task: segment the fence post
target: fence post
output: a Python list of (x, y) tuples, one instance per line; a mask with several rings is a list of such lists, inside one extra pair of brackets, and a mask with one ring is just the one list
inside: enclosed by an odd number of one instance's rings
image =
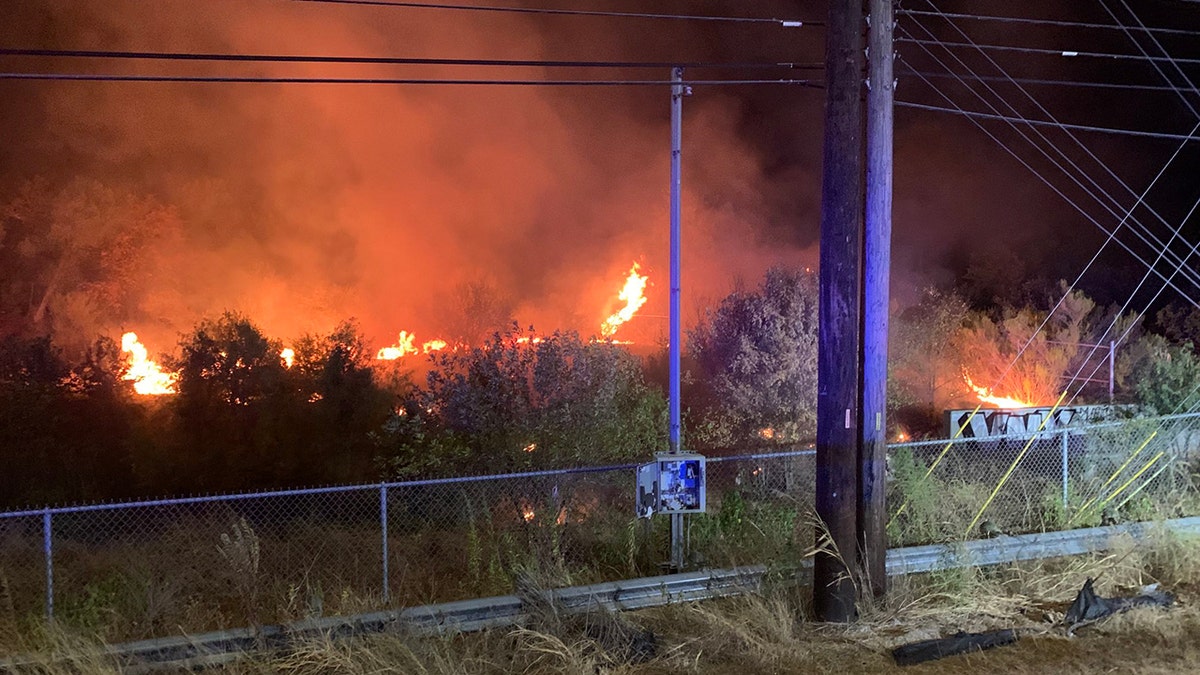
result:
[(47, 620), (53, 620), (54, 616), (53, 558), (52, 545), (52, 517), (50, 508), (46, 507), (43, 512), (43, 547), (45, 558), (46, 584), (45, 607)]
[(386, 483), (380, 483), (380, 515), (382, 547), (382, 590), (383, 600), (385, 604), (389, 602), (389, 567), (388, 544), (388, 516), (387, 487)]
[(1064, 510), (1068, 507), (1068, 468), (1069, 430), (1063, 429), (1061, 439), (1061, 470), (1062, 492), (1062, 503)]

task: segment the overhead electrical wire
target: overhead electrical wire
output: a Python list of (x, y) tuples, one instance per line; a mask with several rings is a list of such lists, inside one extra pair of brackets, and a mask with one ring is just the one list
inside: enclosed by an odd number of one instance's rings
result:
[(773, 85), (789, 85), (823, 89), (824, 83), (815, 80), (765, 79), (670, 80), (508, 80), (364, 78), (228, 76), (145, 75), (96, 74), (88, 73), (28, 73), (0, 72), (0, 80), (110, 82), (209, 83), (323, 84), (384, 85), (453, 85), (476, 86), (666, 86), (683, 84), (689, 86)]
[(948, 48), (965, 48), (983, 51), (1005, 51), (1049, 55), (1071, 58), (1100, 58), (1118, 60), (1149, 61), (1168, 61), (1189, 64), (1200, 64), (1200, 58), (1158, 57), (1132, 54), (1041, 48), (1006, 45), (977, 44), (972, 42), (951, 42), (939, 40), (924, 40), (911, 38), (897, 38), (896, 42), (932, 45)]
[[(1119, 201), (1105, 190), (1086, 172), (1062, 150), (1038, 130), (1038, 126), (1032, 124), (1029, 129), (1052, 149), (1085, 180), (1092, 186), (1087, 187), (1024, 133), (1020, 127), (1010, 123), (1014, 130), (1030, 143), (1080, 188), (1113, 216), (1117, 217), (1125, 208)], [(1063, 129), (1067, 136), (1112, 179), (1131, 196), (1138, 198), (1138, 203), (1142, 203), (1138, 194), (1105, 163), (1101, 160), (1069, 130)], [(1162, 246), (1163, 242), (1155, 233), (1136, 219), (1133, 218), (1131, 232), (1151, 249)], [(1007, 107), (1011, 114), (1019, 118), (1025, 117), (985, 82), (982, 86)], [(1017, 89), (1037, 107), (1045, 116), (1053, 120), (1054, 116), (1034, 97), (1017, 84)], [(1170, 228), (1170, 224), (1150, 205), (1144, 204), (1145, 208), (1157, 221)], [(944, 48), (947, 54), (957, 61), (959, 65), (970, 73), (976, 73), (949, 48)], [(1004, 114), (968, 85), (968, 89), (991, 109), (994, 114)], [(1007, 76), (1005, 69), (986, 53), (980, 50), (985, 59), (999, 72)], [(941, 66), (950, 72), (949, 67), (924, 46), (920, 45), (922, 49)], [(932, 32), (918, 21), (914, 21), (932, 40), (935, 45), (939, 42)], [(963, 38), (971, 42), (970, 37), (951, 20), (946, 20)], [(1119, 244), (1145, 265), (1146, 261), (1136, 254), (1123, 242), (1117, 240)], [(1194, 305), (1200, 306), (1190, 295), (1175, 287), (1183, 295)], [(1194, 274), (1188, 278), (1192, 283), (1200, 286)], [(1107, 232), (1095, 219), (1089, 217), (1092, 222)], [(928, 4), (936, 10), (932, 0), (927, 0)], [(1166, 277), (1158, 275), (1166, 281)]]
[[(1200, 112), (1174, 83), (1174, 80), (1154, 62), (1155, 70), (1172, 88), (1197, 121), (1192, 133), (1200, 129)], [(1135, 38), (1134, 31), (1127, 27), (1115, 13), (1105, 0), (1100, 0), (1100, 4), (1140, 52), (1150, 56), (1144, 46)], [(1190, 210), (1180, 221), (1178, 226), (1173, 229), (1171, 237), (1160, 251), (1155, 264), (1165, 256), (1167, 251), (1176, 238), (1180, 237), (1183, 226), (1200, 207), (1199, 197)], [(1137, 293), (1149, 279), (1149, 271), (1142, 278), (1104, 332), (1100, 339), (1106, 338), (1117, 325), (1120, 318)], [(1069, 381), (1073, 382), (1080, 378), (1087, 363), (1095, 354), (1099, 346), (1094, 344)], [(1187, 255), (1182, 258), (1172, 275), (1173, 278), (1183, 268), (1188, 259), (1197, 253), (1200, 241), (1192, 243)], [(1195, 85), (1178, 64), (1172, 61), (1175, 70), (1184, 80), (1193, 93), (1200, 94)], [(1133, 19), (1140, 27), (1145, 28), (1136, 12), (1123, 0), (1118, 0)], [(1147, 35), (1157, 50), (1168, 57), (1171, 55), (1152, 33)], [(1152, 298), (1146, 302), (1142, 311), (1143, 315), (1167, 287), (1163, 285), (1157, 290)], [(1117, 340), (1124, 341), (1135, 327), (1131, 323)], [(1085, 379), (1076, 390), (1075, 397), (1081, 394), (1086, 385)], [(1087, 379), (1091, 378), (1098, 371), (1102, 364), (1098, 363)]]
[(1033, 125), (1102, 133), (1174, 140), (1193, 141), (1200, 141), (1200, 137), (1192, 134), (1181, 134), (1147, 131), (1066, 123), (1049, 120), (1034, 119), (996, 114), (958, 108), (952, 108), (899, 100), (894, 103), (899, 107), (903, 107), (956, 114), (979, 118)]
[[(1183, 104), (1191, 111), (1193, 115), (1200, 119), (1200, 112), (1175, 84), (1174, 80), (1165, 73), (1156, 61), (1151, 61), (1151, 65), (1163, 80), (1171, 86)], [(1159, 51), (1169, 58), (1177, 73), (1188, 83), (1193, 92), (1199, 93), (1179, 64), (1153, 34), (1148, 34), (1149, 39)], [(1138, 49), (1144, 56), (1150, 56), (1146, 49), (1134, 36), (1132, 31), (1128, 30), (1104, 0), (1100, 0), (1100, 4), (1112, 18), (1116, 22), (1124, 28), (1124, 34)], [(1124, 0), (1120, 0), (1122, 4), (1134, 19), (1141, 25), (1140, 19)]]
[[(1149, 278), (1151, 271), (1158, 273), (1156, 267), (1159, 261), (1165, 257), (1170, 247), (1170, 245), (1179, 234), (1180, 231), (1187, 219), (1187, 216), (1180, 222), (1179, 226), (1173, 229), (1171, 239), (1167, 241), (1165, 245), (1160, 249), (1158, 257), (1154, 262), (1149, 265), (1147, 270), (1138, 286), (1138, 288), (1134, 290), (1130, 297), (1122, 307), (1110, 326), (1105, 331), (1104, 336), (1107, 336), (1116, 325), (1121, 316), (1125, 311), (1128, 306), (1129, 302), (1131, 302), (1133, 297), (1141, 287)], [(1179, 147), (1163, 168), (1151, 183), (1150, 187), (1146, 189), (1139, 198), (1139, 205), (1144, 197), (1158, 180), (1166, 169), (1174, 160), (1178, 155), (1180, 150), (1184, 147), (1184, 143), (1181, 143)], [(1091, 351), (1080, 364), (1079, 368), (1067, 385), (1067, 388), (1078, 379), (1087, 363), (1093, 356), (1097, 348), (1094, 345)], [(1181, 270), (1185, 269), (1185, 265), (1187, 261), (1196, 251), (1196, 245), (1193, 245), (1187, 256), (1179, 259), (1179, 263), (1172, 272), (1170, 278), (1173, 279)], [(1083, 381), (1079, 386), (1072, 400), (1082, 392), (1087, 383), (1095, 373), (1099, 370), (1100, 364), (1098, 364), (1091, 375)], [(1167, 284), (1164, 284), (1150, 301), (1152, 303), (1170, 283), (1170, 279), (1166, 279)], [(1035, 333), (1035, 334), (1041, 331), (1049, 320), (1050, 316), (1049, 314), (1045, 320)], [(1122, 341), (1132, 329), (1131, 325), (1121, 337)], [(1158, 70), (1169, 83), (1170, 79), (1155, 65), (1156, 70)], [(1055, 306), (1055, 310), (1052, 310), (1051, 315), (1061, 305), (1063, 300), (1065, 300), (1066, 296), (1064, 295), (1064, 299), (1059, 301), (1059, 304)], [(1200, 123), (1198, 123), (1191, 133), (1194, 135), (1198, 129), (1200, 131)], [(1163, 52), (1165, 55), (1167, 53), (1165, 49), (1155, 41), (1155, 42)], [(1032, 342), (1032, 336), (1030, 340), (1021, 351), (1023, 353), (1025, 348)], [(1132, 214), (1132, 208), (1126, 213), (1128, 214)], [(1078, 282), (1078, 278), (1075, 284), (1072, 284), (1072, 289)], [(1177, 70), (1179, 69), (1179, 65), (1175, 64)], [(1194, 205), (1192, 211), (1194, 212), (1196, 207)], [(1188, 105), (1189, 109), (1192, 109), (1189, 103)], [(1200, 201), (1197, 201), (1197, 205), (1200, 205)], [(1185, 104), (1187, 104), (1186, 98), (1184, 100)], [(1135, 204), (1133, 208), (1136, 208), (1137, 204)], [(1011, 368), (1013, 364), (1010, 364), (1009, 368)], [(1144, 49), (1140, 51), (1145, 53)], [(1092, 263), (1089, 262), (1089, 268)], [(1172, 89), (1176, 88), (1172, 85)], [(1104, 245), (1107, 245), (1107, 240)], [(1096, 259), (1093, 256), (1093, 261)], [(1187, 215), (1190, 217), (1191, 213)], [(1100, 254), (1098, 250), (1097, 255)], [(1150, 306), (1148, 302), (1147, 307)], [(1027, 92), (1024, 93), (1028, 96)], [(1110, 235), (1110, 241), (1112, 238)], [(1115, 15), (1113, 18), (1116, 19)], [(1180, 72), (1182, 74), (1181, 69)], [(1082, 277), (1081, 273), (1080, 277)]]
[(296, 2), (383, 7), (527, 14), (642, 19), (702, 21), (714, 22), (770, 24), (787, 27), (823, 26), (824, 22), (816, 22), (793, 19), (784, 19), (760, 17), (747, 17), (673, 14), (549, 8), (471, 5), (424, 2), (410, 2), (395, 0), (292, 0)]
[[(976, 75), (959, 75), (963, 80), (994, 82), (1011, 82), (1019, 84), (1042, 85), (1060, 87), (1094, 88), (1107, 89), (1141, 91), (1154, 91), (1173, 92), (1177, 89), (1171, 86), (1129, 83), (1063, 80), (1055, 79), (1031, 78)], [(923, 71), (919, 74), (927, 78), (940, 79), (950, 79), (956, 76), (952, 74)], [(913, 74), (918, 74), (914, 68), (900, 62), (901, 71)]]
[[(1094, 185), (1091, 189), (1087, 186), (1056, 159), (1037, 143), (1015, 122), (1008, 122), (1011, 128), (1015, 131), (1046, 159), (1073, 182), (1079, 188), (1094, 199), (1101, 208), (1120, 220), (1120, 224), (1111, 230), (1034, 167), (1011, 147), (1002, 141), (977, 120), (967, 116), (975, 125), (1071, 206), (1139, 262), (1149, 267), (1149, 263), (1127, 243), (1116, 236), (1127, 220), (1133, 220), (1130, 215), (1133, 211), (1116, 204), (1116, 208), (1121, 208), (1121, 213), (1098, 197), (1098, 194), (1106, 196), (1115, 203), (1115, 199), (1106, 193), (1084, 172), (1068, 157), (1059, 150), (1060, 154), (1068, 164)], [(1177, 290), (1196, 307), (1200, 309), (1200, 303), (1178, 287), (1164, 275), (1156, 270), (1157, 275)], [(928, 80), (923, 80), (950, 105), (961, 110), (960, 106)], [(1154, 244), (1136, 228), (1132, 232), (1147, 245), (1154, 249)], [(1044, 135), (1037, 131), (1037, 127), (1030, 127), (1030, 131), (1034, 132), (1045, 142), (1054, 147)], [(931, 52), (926, 52), (941, 66), (948, 69), (947, 65)], [(1189, 278), (1192, 283), (1200, 289), (1200, 282)], [(978, 97), (982, 98), (979, 93), (969, 88)], [(985, 99), (985, 104), (993, 107)]]
[(532, 60), (352, 56), (244, 54), (169, 52), (148, 52), (105, 50), (79, 50), (23, 48), (0, 48), (0, 57), (43, 57), (66, 58), (152, 60), (212, 62), (289, 63), (379, 65), (431, 65), (487, 67), (515, 67), (641, 69), (645, 68), (726, 69), (760, 69), (781, 68), (806, 70), (823, 68), (823, 64), (780, 62), (723, 63), (719, 62), (644, 62), (569, 60)]
[[(1187, 141), (1183, 141), (1180, 145), (1176, 150), (1174, 154), (1167, 162), (1159, 173), (1154, 179), (1151, 183), (1142, 194), (1138, 196), (1138, 201), (1131, 207), (1125, 211), (1125, 215), (1122, 219), (1122, 224), (1131, 217), (1133, 210), (1143, 203), (1144, 198), (1149, 191), (1157, 182), (1161, 177), (1167, 168), (1174, 160), (1177, 157)], [(1059, 190), (1045, 179), (1045, 177), (1041, 176), (1037, 171), (1033, 170), (1032, 166), (1031, 166), (1017, 155), (1016, 155), (1014, 151), (1005, 144), (1000, 142), (996, 137), (989, 132), (983, 127), (979, 125), (979, 123), (972, 120), (977, 126), (999, 144), (1004, 148), (1024, 165), (1032, 171), (1050, 187), (1058, 193), (1065, 198), (1061, 191)], [(1159, 257), (1153, 264), (1147, 265), (1147, 270), (1146, 274), (1143, 279), (1143, 283), (1152, 271), (1153, 272), (1161, 277), (1162, 277), (1162, 273), (1157, 270), (1156, 266), (1159, 260), (1166, 256), (1169, 249), (1169, 245), (1174, 239), (1178, 234), (1183, 225), (1182, 221), (1177, 228), (1173, 228), (1172, 238), (1164, 245), (1159, 250)], [(1171, 279), (1175, 276), (1181, 271), (1185, 269), (1185, 265), (1187, 258), (1191, 256), (1191, 254), (1195, 252), (1196, 247), (1197, 246), (1193, 245), (1192, 250), (1188, 256), (1180, 258), (1174, 270), (1171, 275)], [(1177, 290), (1180, 290), (1181, 294), (1194, 305), (1196, 304), (1195, 300), (1191, 298), (1188, 294), (1182, 292), (1178, 287), (1174, 285), (1170, 278), (1164, 277), (1164, 281), (1167, 283), (1163, 286), (1164, 290), (1166, 286), (1169, 285)], [(1067, 201), (1078, 210), (1086, 217), (1102, 229), (1106, 231), (1097, 221), (1084, 211), (1077, 205), (1073, 201), (1068, 199)], [(1101, 251), (1110, 241), (1114, 240), (1117, 229), (1115, 229), (1109, 233), (1109, 237), (1104, 243), (1101, 247)], [(928, 86), (932, 88), (936, 91), (938, 91), (929, 80), (925, 79), (923, 75), (919, 73), (915, 73), (924, 80)], [(1118, 240), (1118, 244), (1119, 244), (1128, 251), (1133, 254), (1135, 258), (1142, 259), (1138, 255), (1133, 253), (1124, 243)], [(1035, 333), (1040, 332), (1044, 327), (1049, 320), (1050, 316), (1048, 315), (1045, 320)], [(1083, 272), (1086, 272), (1087, 268), (1091, 266), (1092, 262), (1094, 262), (1100, 251), (1097, 251), (1097, 254), (1092, 259), (1085, 268)], [(1032, 336), (1029, 343), (1028, 341), (1025, 346), (1021, 350), (1018, 354), (1018, 358), (1024, 351), (1032, 341)], [(1055, 310), (1051, 310), (1051, 315), (1062, 303), (1066, 296), (1064, 296), (1055, 307)], [(1003, 73), (1003, 69), (997, 64), (989, 58), (989, 59), (998, 70)], [(1200, 124), (1199, 122), (1194, 130), (1188, 135), (1194, 135), (1198, 129), (1200, 131)], [(1115, 178), (1129, 191), (1128, 185), (1124, 185), (1124, 182), (1114, 175), (1114, 179)], [(989, 86), (989, 91), (992, 91), (993, 95), (996, 95), (1001, 101), (1004, 98), (996, 94)], [(1028, 92), (1025, 92), (1022, 88), (1022, 93), (1023, 93), (1032, 100), (1036, 103), (1036, 100), (1029, 96)], [(968, 90), (970, 90), (978, 96), (980, 95), (968, 86)], [(941, 95), (949, 101), (949, 98), (943, 93), (939, 92)], [(1044, 150), (1041, 150), (1035, 143), (1034, 145), (1037, 149), (1045, 154)], [(1072, 138), (1074, 140), (1078, 143), (1078, 140), (1074, 138), (1074, 136), (1067, 132)], [(1014, 130), (1017, 130), (1020, 134), (1019, 128), (1013, 125)], [(961, 111), (959, 107), (951, 101), (952, 106), (953, 105)], [(1025, 140), (1031, 140), (1022, 133), (1021, 135), (1027, 139)], [(1057, 167), (1058, 165), (1061, 170), (1063, 168), (1056, 163), (1058, 162), (1054, 162)], [(1009, 367), (1010, 369), (1015, 363), (1015, 359), (1012, 365), (1011, 363)], [(1156, 214), (1152, 209), (1149, 210), (1157, 216), (1157, 212)], [(953, 25), (953, 22), (948, 19), (946, 20)], [(937, 57), (933, 57), (933, 58), (941, 63)], [(1080, 368), (1080, 372), (1082, 371), (1083, 365), (1081, 364)], [(929, 30), (922, 27), (928, 34)], [(1117, 320), (1114, 320), (1113, 325), (1115, 326)], [(962, 33), (961, 29), (958, 29), (960, 33)], [(1069, 160), (1064, 154), (1064, 158)], [(1160, 220), (1162, 220), (1161, 216), (1158, 216)], [(1044, 106), (1041, 110), (1045, 111)], [(1079, 390), (1082, 391), (1082, 385)], [(948, 49), (946, 53), (950, 53)], [(946, 66), (944, 63), (940, 65)], [(1078, 166), (1074, 167), (1078, 170)], [(1141, 261), (1145, 264), (1145, 260)], [(1072, 284), (1072, 288), (1073, 288), (1075, 284)], [(1110, 331), (1106, 331), (1106, 335)], [(930, 2), (931, 7), (933, 2)], [(930, 54), (931, 57), (933, 56), (931, 52)], [(1078, 278), (1075, 282), (1078, 283)], [(1122, 312), (1125, 311), (1123, 307)], [(1079, 372), (1075, 374), (1078, 376)], [(1176, 69), (1178, 66), (1176, 63)], [(970, 70), (969, 66), (968, 68), (969, 72)], [(1093, 348), (1093, 352), (1096, 350)], [(1081, 272), (1080, 279), (1082, 276)], [(1138, 287), (1140, 288), (1141, 283)], [(932, 34), (930, 33), (930, 34), (932, 38)], [(1166, 53), (1164, 48), (1164, 53)], [(1133, 192), (1130, 190), (1131, 194)], [(1161, 288), (1159, 292), (1161, 293)], [(1009, 123), (1012, 125), (1012, 122)], [(1186, 221), (1186, 218), (1183, 220)], [(966, 37), (964, 33), (964, 37)], [(974, 74), (972, 70), (972, 74)], [(965, 85), (965, 81), (963, 84)], [(1039, 103), (1039, 107), (1041, 107)], [(961, 59), (960, 62), (961, 65)], [(1200, 204), (1200, 202), (1197, 203)], [(1164, 222), (1165, 225), (1165, 219)], [(1111, 331), (1111, 325), (1110, 328)]]
[[(1024, 17), (1001, 16), (900, 9), (895, 14), (900, 15), (940, 17), (946, 19), (960, 19), (1021, 24), (1040, 25), (1064, 27), (1077, 27), (1091, 29), (1122, 30), (1122, 26), (1114, 24), (1042, 19), (1035, 19)], [(1200, 31), (1194, 30), (1157, 27), (1144, 27), (1140, 30), (1154, 33), (1200, 37)]]

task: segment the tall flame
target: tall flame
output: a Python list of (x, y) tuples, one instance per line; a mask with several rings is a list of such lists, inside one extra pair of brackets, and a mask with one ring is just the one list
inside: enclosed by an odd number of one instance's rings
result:
[(148, 358), (148, 350), (138, 339), (134, 332), (127, 332), (122, 337), (122, 352), (129, 354), (129, 367), (123, 379), (134, 382), (135, 392), (141, 395), (160, 395), (176, 393), (177, 374), (164, 372), (158, 364)]
[(295, 350), (289, 347), (281, 349), (280, 356), (286, 368), (290, 369), (293, 366), (295, 358)]
[(624, 285), (618, 296), (619, 300), (624, 301), (626, 305), (603, 322), (601, 328), (602, 337), (610, 337), (615, 334), (619, 327), (630, 320), (641, 307), (646, 303), (647, 299), (644, 294), (649, 277), (638, 274), (640, 266), (635, 262), (632, 266)]
[(981, 402), (993, 405), (1003, 409), (1009, 409), (1035, 407), (1032, 402), (1023, 401), (1015, 398), (994, 396), (990, 388), (981, 387), (974, 384), (968, 373), (964, 370), (963, 374), (966, 384), (974, 391)]

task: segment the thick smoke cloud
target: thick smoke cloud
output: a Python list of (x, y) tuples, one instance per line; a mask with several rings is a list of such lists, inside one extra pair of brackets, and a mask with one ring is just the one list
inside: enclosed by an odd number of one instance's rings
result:
[[(38, 109), (37, 122), (24, 126), (18, 146), (38, 159), (29, 166), (10, 156), (5, 173), (16, 178), (32, 169), (59, 179), (84, 174), (135, 186), (178, 208), (186, 231), (181, 245), (160, 253), (173, 275), (143, 293), (142, 312), (132, 327), (160, 338), (190, 327), (199, 317), (237, 308), (282, 337), (325, 328), (354, 315), (375, 340), (386, 341), (402, 328), (433, 338), (462, 284), (486, 284), (513, 307), (520, 323), (593, 332), (616, 304), (615, 294), (633, 260), (652, 276), (647, 315), (665, 316), (667, 290), (668, 100), (665, 88), (646, 92), (617, 88), (559, 91), (542, 88), (412, 87), (331, 85), (43, 83), (6, 86), (32, 95), (4, 105), (10, 118)], [(654, 58), (657, 48), (642, 51), (593, 22), (576, 44), (554, 46), (562, 21), (278, 2), (44, 2), (26, 10), (3, 33), (8, 45), (92, 49), (355, 55), (429, 55), (470, 58)], [(711, 88), (698, 90), (685, 104), (685, 283), (692, 299), (717, 297), (738, 277), (754, 277), (774, 261), (810, 261), (816, 211), (785, 215), (800, 236), (770, 236), (773, 220), (784, 217), (770, 200), (772, 179), (750, 143), (736, 97)], [(35, 65), (74, 71), (319, 76), (581, 78), (592, 72), (343, 66), (40, 61)], [(629, 328), (630, 337), (653, 339), (665, 330), (665, 319), (650, 317)], [(812, 194), (818, 173), (811, 169), (812, 180), (797, 189)], [(639, 77), (645, 74), (625, 71), (596, 77)], [(819, 93), (808, 93), (809, 103), (819, 112)]]
[[(119, 183), (177, 208), (185, 232), (170, 245), (159, 244), (155, 264), (168, 272), (140, 291), (138, 311), (113, 322), (112, 332), (133, 327), (165, 347), (200, 318), (232, 308), (246, 313), (272, 334), (287, 337), (328, 328), (344, 317), (357, 316), (373, 341), (389, 342), (400, 329), (431, 338), (460, 322), (462, 287), (482, 285), (523, 324), (593, 333), (615, 306), (615, 293), (633, 260), (651, 276), (650, 303), (620, 337), (653, 342), (665, 332), (667, 299), (668, 97), (665, 88), (522, 88), (237, 84), (58, 83), (0, 82), (0, 122), (8, 133), (0, 165), (5, 190), (33, 174), (64, 182), (83, 177)], [(776, 28), (390, 9), (264, 0), (41, 0), (10, 9), (0, 37), (6, 46), (198, 52), (574, 59), (820, 62), (824, 56), (821, 30), (782, 33)], [(814, 264), (819, 214), (822, 95), (819, 90), (772, 87), (699, 88), (684, 102), (685, 321), (692, 321), (740, 280), (752, 283), (772, 263)], [(961, 276), (966, 260), (994, 249), (1019, 250), (1031, 268), (1058, 256), (1048, 235), (1081, 220), (963, 120), (902, 111), (898, 113), (894, 293), (899, 302), (914, 299), (922, 286)], [(668, 72), (497, 71), (477, 68), (51, 61), (7, 58), (7, 70), (248, 75), (513, 78), (666, 77)], [(823, 19), (825, 2), (767, 2), (749, 8), (733, 1), (705, 5), (704, 12)], [(697, 77), (814, 76), (820, 72), (696, 72)], [(655, 11), (702, 11), (690, 2), (663, 3)], [(905, 78), (900, 93), (911, 97), (920, 84)], [(597, 2), (596, 8), (645, 9)]]

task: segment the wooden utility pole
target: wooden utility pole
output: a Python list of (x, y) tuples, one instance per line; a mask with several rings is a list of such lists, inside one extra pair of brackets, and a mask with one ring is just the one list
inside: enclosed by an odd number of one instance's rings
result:
[(869, 0), (866, 150), (866, 185), (864, 243), (862, 369), (862, 421), (859, 451), (858, 520), (860, 565), (873, 593), (879, 597), (886, 589), (886, 506), (885, 502), (886, 430), (886, 408), (892, 191), (894, 73), (893, 68), (893, 0)]
[(819, 340), (816, 469), (816, 511), (831, 538), (814, 559), (814, 608), (817, 619), (841, 623), (855, 619), (855, 590), (847, 565), (857, 566), (858, 446), (859, 322), (863, 147), (861, 88), (863, 68), (862, 0), (831, 0), (826, 35), (826, 96), (820, 249)]

